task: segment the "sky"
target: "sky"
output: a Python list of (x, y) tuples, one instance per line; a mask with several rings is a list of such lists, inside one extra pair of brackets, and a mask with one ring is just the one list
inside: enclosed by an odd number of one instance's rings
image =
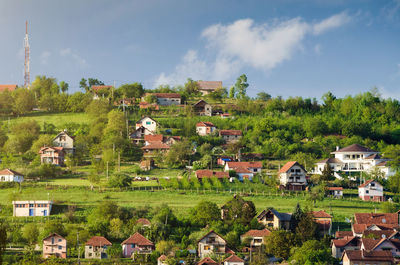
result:
[(80, 91), (79, 82), (81, 78), (97, 78), (109, 85), (140, 82), (149, 90), (162, 84), (181, 85), (189, 78), (196, 80), (222, 80), (224, 87), (229, 88), (242, 73), (248, 76), (248, 95), (254, 97), (260, 92), (266, 92), (274, 96), (291, 97), (300, 96), (320, 99), (323, 94), (330, 91), (338, 97), (366, 92), (376, 86), (384, 98), (390, 97), (400, 99), (400, 0), (249, 0), (245, 1), (239, 0), (80, 0), (59, 1), (51, 0), (20, 0), (16, 1), (0, 0), (0, 84), (23, 84), (23, 78), (25, 21), (28, 20), (31, 51), (31, 80), (38, 75), (45, 75), (70, 84), (70, 92)]

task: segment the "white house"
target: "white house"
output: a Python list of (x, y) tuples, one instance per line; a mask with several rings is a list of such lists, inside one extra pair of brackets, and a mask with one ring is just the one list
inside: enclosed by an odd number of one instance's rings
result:
[(244, 260), (240, 258), (234, 254), (233, 254), (227, 258), (223, 261), (223, 265), (244, 265)]
[(230, 143), (236, 142), (239, 141), (242, 136), (242, 131), (240, 130), (220, 130), (219, 133), (219, 135), (225, 142)]
[(280, 183), (283, 187), (284, 188), (288, 190), (304, 190), (305, 186), (307, 185), (306, 174), (307, 173), (303, 166), (301, 165), (296, 161), (288, 161), (279, 171), (279, 175)]
[(247, 169), (254, 174), (261, 173), (262, 171), (262, 162), (257, 161), (253, 162), (254, 161), (251, 161), (247, 162), (226, 162), (225, 165), (224, 169), (225, 171), (234, 170), (238, 168), (243, 168)]
[(53, 202), (51, 201), (14, 201), (12, 202), (13, 206), (13, 216), (21, 217), (24, 216), (46, 216), (50, 215)]
[(262, 230), (250, 230), (241, 236), (241, 242), (243, 243), (246, 239), (250, 239), (250, 247), (259, 247), (265, 244), (265, 238), (272, 232), (266, 228)]
[(196, 124), (196, 132), (198, 135), (203, 136), (209, 135), (215, 132), (216, 130), (216, 128), (213, 123), (209, 122), (200, 122)]
[(336, 173), (340, 171), (348, 174), (363, 172), (369, 172), (377, 170), (381, 172), (385, 178), (394, 175), (395, 171), (387, 165), (388, 159), (384, 158), (379, 155), (379, 152), (357, 144), (352, 145), (348, 146), (341, 149), (337, 146), (336, 151), (330, 153), (334, 155), (334, 158), (330, 158), (317, 162), (313, 174), (321, 174), (326, 164), (330, 166), (336, 177), (341, 177)]
[(343, 187), (328, 187), (327, 190), (329, 195), (335, 198), (342, 198), (343, 196)]
[(147, 135), (154, 135), (156, 134), (157, 126), (157, 122), (153, 119), (147, 116), (143, 118), (136, 122), (135, 130), (134, 132), (130, 134), (130, 138), (137, 143), (138, 143), (143, 140), (144, 136)]
[(181, 95), (178, 93), (146, 93), (142, 99), (143, 101), (145, 97), (150, 95), (156, 97), (157, 101), (158, 104), (164, 106), (174, 105), (178, 105), (181, 104)]
[(384, 200), (383, 191), (383, 186), (378, 182), (374, 180), (369, 180), (364, 183), (358, 187), (358, 190), (359, 196), (362, 200), (367, 201), (382, 201)]
[(57, 147), (63, 147), (64, 152), (68, 154), (73, 154), (74, 152), (74, 138), (68, 135), (66, 131), (61, 131), (53, 140), (53, 145)]
[(0, 182), (23, 182), (24, 178), (24, 176), (20, 173), (17, 172), (10, 169), (4, 169), (0, 171)]

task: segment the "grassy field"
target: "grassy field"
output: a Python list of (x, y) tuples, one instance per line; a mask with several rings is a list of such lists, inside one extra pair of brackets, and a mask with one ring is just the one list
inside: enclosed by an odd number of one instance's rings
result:
[[(42, 127), (44, 122), (53, 124), (57, 128), (61, 130), (60, 126), (67, 123), (80, 123), (78, 124), (87, 123), (87, 125), (90, 121), (88, 115), (85, 113), (53, 113), (53, 114), (38, 112), (34, 112), (20, 117), (9, 117), (10, 126), (18, 122), (18, 123), (23, 122), (29, 120), (36, 120)], [(8, 121), (8, 117), (1, 117), (1, 119), (6, 122)]]

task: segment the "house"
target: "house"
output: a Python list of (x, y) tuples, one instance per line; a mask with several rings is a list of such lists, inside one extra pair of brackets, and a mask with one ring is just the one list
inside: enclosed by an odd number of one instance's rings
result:
[(400, 241), (396, 239), (389, 239), (384, 236), (384, 237), (378, 239), (370, 238), (361, 238), (361, 250), (364, 250), (369, 252), (372, 251), (383, 250), (387, 250), (391, 252), (393, 257), (397, 257), (400, 255), (400, 251), (399, 249), (400, 245)]
[(337, 146), (336, 151), (330, 153), (334, 155), (334, 158), (330, 158), (317, 162), (314, 171), (315, 174), (321, 174), (326, 164), (330, 166), (336, 177), (341, 178), (338, 174), (339, 171), (348, 174), (359, 174), (360, 172), (364, 172), (368, 173), (375, 170), (375, 169), (381, 171), (385, 178), (394, 175), (395, 171), (386, 164), (390, 160), (380, 156), (379, 152), (357, 144), (352, 145), (348, 146), (341, 149)]
[(159, 110), (159, 105), (155, 103), (139, 102), (139, 107), (140, 109), (144, 109)]
[(146, 157), (153, 157), (158, 155), (158, 153), (166, 153), (169, 151), (170, 147), (169, 145), (165, 144), (162, 142), (150, 142), (149, 144), (142, 147), (141, 149), (143, 150), (145, 158)]
[(198, 257), (203, 258), (212, 254), (222, 255), (226, 253), (228, 249), (226, 240), (221, 237), (220, 235), (213, 231), (211, 231), (198, 240)]
[(313, 218), (313, 219), (318, 225), (319, 232), (321, 236), (328, 235), (332, 234), (331, 233), (332, 227), (332, 221), (333, 217), (329, 214), (322, 210), (320, 211), (312, 211), (311, 214)]
[(166, 255), (161, 255), (157, 260), (157, 265), (169, 265), (166, 263), (167, 257)]
[(107, 254), (107, 249), (112, 246), (112, 243), (105, 238), (106, 237), (98, 236), (94, 236), (88, 240), (85, 244), (85, 259), (105, 259), (108, 257)]
[(0, 171), (0, 182), (16, 182), (20, 183), (24, 181), (24, 177), (22, 174), (10, 169), (4, 169)]
[(218, 265), (220, 264), (214, 261), (214, 260), (209, 257), (205, 257), (199, 261), (196, 265)]
[(245, 240), (250, 240), (249, 244), (250, 248), (256, 247), (260, 247), (261, 245), (265, 244), (265, 237), (270, 236), (268, 235), (272, 232), (271, 231), (267, 229), (263, 229), (261, 230), (250, 230), (244, 234), (240, 236), (242, 244)]
[(216, 130), (216, 128), (213, 123), (209, 122), (200, 122), (196, 124), (196, 133), (201, 136), (205, 136), (213, 134)]
[(332, 256), (338, 259), (340, 259), (343, 255), (344, 251), (353, 250), (360, 250), (361, 248), (361, 241), (359, 237), (350, 236), (342, 239), (336, 239), (332, 240), (332, 248), (331, 246), (332, 252)]
[(43, 239), (43, 258), (47, 258), (52, 257), (67, 259), (67, 242), (65, 238), (61, 236), (56, 233), (53, 233)]
[(343, 187), (328, 187), (327, 189), (328, 195), (334, 198), (342, 198), (343, 196)]
[(149, 227), (151, 226), (151, 222), (146, 218), (139, 218), (136, 222), (136, 224), (140, 225), (144, 227)]
[(109, 96), (110, 92), (110, 91), (113, 87), (114, 86), (104, 85), (93, 85), (95, 86), (91, 86), (91, 90), (93, 94), (93, 99), (95, 100)]
[(132, 235), (121, 243), (123, 256), (127, 258), (133, 257), (132, 256), (132, 254), (151, 254), (155, 248), (154, 243), (149, 240), (139, 233), (137, 231), (136, 233)]
[(216, 171), (210, 170), (197, 170), (196, 169), (195, 174), (198, 180), (202, 180), (204, 178), (210, 178), (225, 179), (229, 179), (229, 173), (227, 172)]
[(62, 147), (49, 147), (45, 146), (41, 148), (39, 152), (41, 159), (41, 163), (44, 164), (52, 164), (60, 166), (64, 164), (64, 148)]
[(231, 143), (239, 141), (242, 136), (242, 131), (240, 130), (220, 130), (219, 132), (219, 136), (227, 143)]
[(279, 171), (279, 176), (281, 187), (288, 190), (304, 190), (307, 184), (306, 175), (306, 171), (302, 165), (301, 165), (296, 161), (288, 161)]
[(117, 106), (127, 107), (128, 106), (132, 106), (136, 103), (136, 99), (133, 97), (131, 98), (126, 98), (120, 99), (114, 102), (114, 105)]
[(197, 81), (199, 87), (199, 91), (203, 94), (201, 95), (206, 95), (220, 88), (222, 88), (222, 81)]
[(18, 87), (18, 85), (14, 84), (2, 84), (4, 85), (0, 85), (0, 93), (5, 91), (9, 91), (10, 92), (15, 91)]
[(369, 180), (364, 183), (358, 187), (358, 193), (360, 198), (365, 201), (384, 201), (383, 190), (383, 186), (378, 182), (374, 180)]
[(342, 258), (343, 263), (341, 264), (346, 265), (364, 265), (368, 264), (379, 265), (390, 265), (394, 264), (394, 259), (391, 252), (389, 251), (375, 251), (355, 250), (347, 250), (349, 251), (344, 251)]
[(193, 107), (194, 112), (198, 115), (203, 116), (212, 116), (212, 106), (205, 101), (204, 100), (200, 100), (194, 104)]
[(230, 162), (233, 161), (233, 158), (228, 156), (220, 156), (217, 161), (217, 164), (220, 165), (225, 166), (226, 162)]
[(258, 222), (264, 225), (268, 228), (279, 229), (289, 230), (290, 227), (291, 215), (290, 213), (281, 213), (276, 210), (273, 208), (269, 208), (267, 209), (262, 211), (257, 217)]
[(145, 97), (148, 96), (154, 96), (156, 99), (158, 104), (162, 106), (176, 105), (180, 105), (181, 103), (181, 95), (178, 93), (146, 93), (142, 99), (142, 101), (145, 101)]
[(51, 214), (51, 211), (53, 202), (51, 201), (14, 201), (12, 202), (13, 206), (13, 216), (21, 217), (34, 216), (47, 216)]
[(225, 163), (225, 165), (224, 170), (227, 171), (234, 170), (238, 168), (244, 168), (248, 170), (254, 174), (260, 174), (262, 171), (262, 162), (257, 161), (253, 162), (254, 161), (244, 162), (229, 162), (229, 161)]
[(130, 134), (130, 139), (131, 139), (136, 143), (143, 141), (144, 136), (147, 135), (154, 135), (156, 134), (157, 126), (157, 122), (153, 119), (147, 116), (137, 121), (135, 127), (135, 131)]
[(63, 147), (63, 151), (67, 154), (69, 154), (73, 155), (74, 153), (74, 138), (68, 135), (66, 131), (61, 131), (53, 140), (53, 145), (56, 147)]
[(145, 159), (141, 160), (139, 166), (141, 170), (145, 171), (149, 171), (154, 168), (155, 164), (154, 165), (154, 160), (150, 158), (151, 159)]
[(354, 224), (365, 224), (369, 225), (376, 224), (374, 225), (381, 224), (388, 224), (399, 225), (399, 213), (355, 213), (354, 216)]
[(178, 142), (179, 141), (181, 141), (181, 137), (179, 136), (165, 136), (161, 134), (156, 134), (158, 135), (144, 135), (144, 141), (145, 145), (148, 145), (152, 143), (153, 142), (161, 142), (170, 146)]
[(245, 261), (234, 254), (233, 254), (224, 260), (223, 261), (223, 265), (244, 265)]

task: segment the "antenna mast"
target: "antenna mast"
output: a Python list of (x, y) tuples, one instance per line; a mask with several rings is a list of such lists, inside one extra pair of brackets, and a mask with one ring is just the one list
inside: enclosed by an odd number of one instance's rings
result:
[(26, 20), (26, 32), (24, 42), (25, 53), (24, 70), (24, 86), (27, 88), (31, 87), (30, 86), (30, 49), (28, 33), (28, 23)]

